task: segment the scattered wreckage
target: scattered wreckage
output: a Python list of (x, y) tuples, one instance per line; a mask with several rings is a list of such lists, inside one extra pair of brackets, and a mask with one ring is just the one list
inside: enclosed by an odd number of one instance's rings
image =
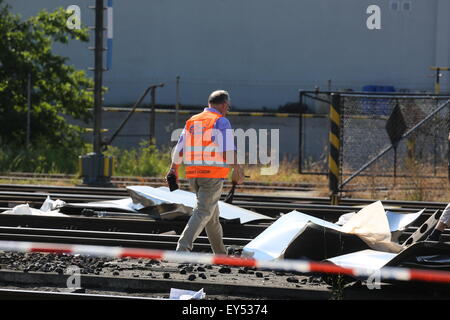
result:
[(339, 266), (351, 268), (361, 268), (375, 272), (383, 267), (410, 267), (430, 269), (450, 270), (450, 244), (444, 243), (422, 241), (434, 227), (438, 221), (440, 213), (437, 209), (410, 237), (400, 244), (398, 240), (402, 232), (422, 215), (425, 209), (415, 213), (408, 214), (385, 211), (380, 200), (362, 208), (359, 212), (342, 215), (336, 224), (295, 211), (289, 213), (282, 216), (243, 248), (242, 255), (261, 260), (292, 259), (309, 259), (317, 261), (325, 261)]
[[(179, 189), (171, 192), (167, 187), (161, 187), (157, 188), (146, 186), (130, 186), (126, 188), (130, 196), (126, 198), (115, 200), (102, 201), (83, 203), (66, 203), (60, 200), (52, 200), (48, 197), (40, 209), (31, 208), (26, 204), (20, 205), (2, 213), (7, 214), (17, 214), (63, 216), (78, 214), (90, 216), (95, 215), (102, 217), (107, 216), (148, 217), (156, 219), (169, 220), (180, 218), (185, 219), (191, 215), (193, 209), (196, 205), (196, 194)], [(265, 220), (270, 221), (275, 219), (219, 200), (220, 218), (227, 220), (232, 220), (244, 224), (249, 222)]]
[[(327, 262), (344, 267), (356, 267), (375, 271), (386, 266), (399, 266), (450, 270), (450, 244), (426, 242), (421, 241), (434, 227), (438, 221), (440, 210), (435, 211), (408, 239), (399, 244), (399, 238), (403, 231), (420, 217), (424, 213), (424, 209), (414, 213), (397, 213), (385, 210), (380, 200), (376, 201), (358, 211), (342, 215), (335, 224), (294, 210), (281, 216), (243, 248), (242, 255), (260, 260), (293, 259), (304, 259)], [(196, 204), (196, 197), (194, 193), (181, 190), (170, 192), (167, 187), (131, 186), (127, 187), (130, 196), (123, 199), (83, 203), (65, 203), (59, 200), (53, 201), (48, 197), (40, 209), (31, 208), (25, 203), (2, 213), (4, 214), (21, 214), (63, 216), (75, 214), (106, 216), (122, 215), (132, 217), (146, 216), (157, 219), (170, 220), (182, 218), (187, 220)], [(243, 224), (256, 221), (273, 221), (273, 218), (223, 202), (219, 201), (220, 215), (222, 219), (235, 221)]]

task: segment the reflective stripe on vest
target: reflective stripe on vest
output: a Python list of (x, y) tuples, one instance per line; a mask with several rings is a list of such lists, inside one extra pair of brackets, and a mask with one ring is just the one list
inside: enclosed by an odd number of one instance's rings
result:
[(212, 139), (214, 130), (215, 123), (223, 115), (208, 111), (204, 111), (201, 113), (193, 116), (186, 122), (185, 133), (186, 131), (183, 155), (183, 162), (186, 166), (186, 178), (194, 178), (198, 177), (213, 178), (227, 178), (230, 169), (224, 160), (222, 152), (218, 151), (218, 144)]

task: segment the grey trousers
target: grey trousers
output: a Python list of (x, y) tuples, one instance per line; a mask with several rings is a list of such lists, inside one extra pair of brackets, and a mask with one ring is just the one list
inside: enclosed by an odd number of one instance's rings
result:
[(223, 179), (213, 178), (190, 178), (189, 182), (191, 189), (196, 193), (197, 199), (197, 203), (189, 220), (178, 242), (176, 250), (179, 251), (191, 251), (193, 247), (193, 243), (203, 230), (205, 229), (214, 254), (226, 254), (226, 250), (223, 241), (223, 232), (222, 227), (219, 221), (219, 210), (218, 203), (221, 193), (223, 185)]

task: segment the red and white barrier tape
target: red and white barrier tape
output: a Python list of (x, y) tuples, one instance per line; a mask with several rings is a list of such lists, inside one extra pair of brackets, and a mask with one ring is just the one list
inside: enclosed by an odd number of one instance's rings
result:
[(450, 283), (450, 272), (388, 267), (377, 270), (371, 270), (360, 268), (345, 268), (328, 263), (318, 262), (313, 262), (302, 260), (283, 260), (263, 261), (250, 258), (234, 257), (223, 255), (217, 255), (200, 253), (182, 252), (158, 250), (100, 246), (57, 244), (25, 242), (7, 241), (0, 241), (0, 250), (4, 251), (23, 252), (33, 252), (67, 254), (76, 254), (100, 257), (119, 258), (129, 257), (162, 260), (181, 263), (190, 263), (247, 267), (255, 267), (261, 269), (292, 271), (303, 273), (312, 273), (341, 274), (363, 278), (373, 277), (375, 272), (379, 280), (420, 281), (429, 282)]

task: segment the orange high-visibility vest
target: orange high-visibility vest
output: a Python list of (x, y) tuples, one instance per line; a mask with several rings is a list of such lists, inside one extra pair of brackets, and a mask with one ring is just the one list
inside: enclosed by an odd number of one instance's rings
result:
[(203, 111), (187, 120), (185, 128), (185, 138), (183, 154), (183, 161), (186, 167), (186, 178), (225, 178), (228, 176), (230, 169), (226, 163), (222, 151), (218, 149), (217, 141), (213, 141), (214, 126), (216, 122), (223, 115), (209, 111)]

